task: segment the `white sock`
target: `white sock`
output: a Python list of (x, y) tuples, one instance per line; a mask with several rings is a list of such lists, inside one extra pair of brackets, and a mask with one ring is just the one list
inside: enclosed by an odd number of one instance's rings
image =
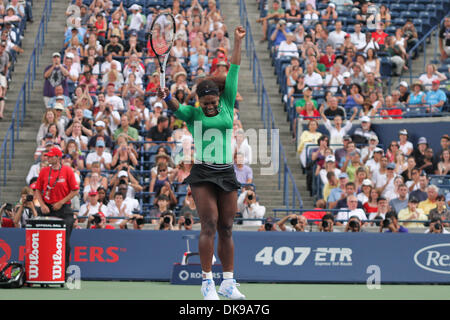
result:
[(213, 280), (213, 276), (212, 271), (208, 272), (206, 272), (202, 271), (202, 276), (203, 280), (209, 280), (207, 279)]
[(234, 278), (233, 272), (223, 272), (223, 280), (235, 279)]

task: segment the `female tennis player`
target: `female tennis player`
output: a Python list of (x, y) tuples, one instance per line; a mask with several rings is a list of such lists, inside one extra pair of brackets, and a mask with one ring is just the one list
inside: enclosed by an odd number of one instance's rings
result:
[(229, 69), (226, 79), (212, 78), (207, 78), (198, 84), (196, 91), (201, 108), (180, 104), (175, 98), (171, 96), (167, 88), (158, 90), (158, 96), (165, 101), (176, 117), (186, 122), (189, 130), (193, 136), (196, 149), (195, 156), (195, 162), (185, 182), (190, 184), (192, 193), (201, 222), (201, 230), (199, 240), (199, 251), (203, 278), (201, 291), (205, 300), (219, 300), (216, 290), (212, 272), (212, 263), (214, 251), (214, 243), (216, 231), (218, 232), (218, 255), (222, 264), (223, 274), (223, 280), (218, 291), (222, 296), (235, 300), (245, 299), (244, 295), (239, 292), (233, 273), (234, 269), (234, 245), (232, 237), (232, 228), (235, 215), (237, 211), (237, 190), (241, 187), (235, 176), (232, 157), (231, 141), (234, 113), (234, 108), (238, 84), (238, 76), (241, 58), (241, 43), (247, 31), (241, 26), (237, 26), (234, 32), (234, 46)]

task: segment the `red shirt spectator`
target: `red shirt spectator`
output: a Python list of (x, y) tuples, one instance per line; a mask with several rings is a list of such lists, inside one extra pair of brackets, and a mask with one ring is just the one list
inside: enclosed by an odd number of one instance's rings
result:
[(4, 228), (13, 228), (15, 227), (14, 223), (11, 219), (4, 217), (2, 217), (0, 218), (1, 222), (1, 227)]
[[(308, 211), (301, 214), (304, 216), (309, 220), (320, 220), (328, 213), (325, 211)], [(323, 199), (319, 199), (316, 203), (316, 208), (313, 210), (324, 210), (326, 207), (326, 203)], [(320, 221), (315, 221), (313, 222), (318, 225), (322, 222)]]
[(382, 30), (384, 29), (378, 28), (377, 29), (375, 32), (372, 32), (372, 38), (380, 45), (385, 45), (385, 40), (389, 35)]

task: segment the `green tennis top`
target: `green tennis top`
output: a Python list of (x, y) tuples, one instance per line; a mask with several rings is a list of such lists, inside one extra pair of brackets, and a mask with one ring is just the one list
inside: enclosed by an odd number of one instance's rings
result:
[(238, 83), (238, 77), (240, 66), (231, 64), (226, 79), (224, 90), (220, 96), (218, 108), (219, 112), (216, 116), (212, 117), (205, 116), (201, 108), (196, 108), (192, 106), (180, 104), (178, 110), (173, 114), (178, 118), (186, 122), (188, 129), (193, 136), (195, 148), (195, 160), (215, 164), (233, 164), (231, 145), (231, 140), (233, 127), (235, 99), (236, 99)]

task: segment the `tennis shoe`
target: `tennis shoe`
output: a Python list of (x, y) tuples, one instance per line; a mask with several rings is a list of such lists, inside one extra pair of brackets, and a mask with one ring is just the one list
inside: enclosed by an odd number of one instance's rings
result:
[(237, 289), (238, 283), (236, 283), (235, 279), (225, 279), (227, 280), (223, 280), (218, 291), (218, 294), (223, 296), (232, 300), (243, 300), (245, 299), (245, 295), (244, 295)]
[(202, 283), (201, 292), (204, 298), (204, 300), (220, 300), (219, 296), (217, 294), (214, 281), (210, 279), (205, 279), (207, 280), (203, 280)]

